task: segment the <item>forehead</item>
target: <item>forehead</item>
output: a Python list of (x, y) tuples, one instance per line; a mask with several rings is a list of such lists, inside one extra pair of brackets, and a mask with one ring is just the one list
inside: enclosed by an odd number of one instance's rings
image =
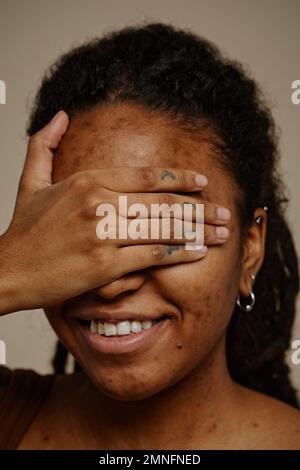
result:
[(125, 166), (135, 167), (148, 166), (186, 168), (208, 173), (217, 168), (209, 142), (198, 134), (192, 133), (181, 129), (170, 120), (156, 111), (147, 110), (137, 105), (127, 103), (123, 104), (104, 106), (87, 112), (79, 113), (72, 118), (68, 129), (60, 144), (55, 156), (53, 178), (55, 182), (65, 178), (77, 171)]

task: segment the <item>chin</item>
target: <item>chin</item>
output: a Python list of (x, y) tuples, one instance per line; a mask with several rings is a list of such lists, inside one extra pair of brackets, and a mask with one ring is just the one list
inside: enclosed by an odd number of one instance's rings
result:
[(116, 373), (114, 377), (108, 373), (104, 377), (102, 373), (95, 375), (86, 370), (85, 372), (98, 391), (113, 399), (121, 401), (136, 401), (148, 398), (162, 391), (166, 386), (166, 384), (153, 381), (153, 376), (151, 379), (151, 373), (148, 380), (145, 373), (140, 377), (134, 377), (131, 373), (129, 378), (128, 374)]
[(144, 364), (133, 362), (130, 364), (122, 364), (115, 360), (114, 362), (105, 364), (94, 360), (87, 361), (77, 358), (85, 375), (97, 390), (110, 398), (121, 401), (133, 401), (142, 400), (153, 396), (165, 390), (178, 381), (177, 374), (170, 374), (172, 367), (167, 370), (163, 367), (159, 368), (157, 361), (153, 362), (147, 366)]

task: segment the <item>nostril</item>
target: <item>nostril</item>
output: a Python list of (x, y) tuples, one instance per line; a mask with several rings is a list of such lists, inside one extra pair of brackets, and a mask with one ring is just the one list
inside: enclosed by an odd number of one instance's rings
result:
[(146, 272), (141, 270), (139, 271), (125, 274), (118, 279), (110, 283), (93, 290), (97, 297), (95, 297), (99, 300), (103, 299), (103, 301), (115, 300), (119, 300), (138, 291), (142, 287), (146, 280)]

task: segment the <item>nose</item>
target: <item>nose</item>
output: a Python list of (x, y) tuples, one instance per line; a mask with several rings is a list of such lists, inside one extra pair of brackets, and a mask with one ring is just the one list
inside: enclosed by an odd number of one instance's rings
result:
[(95, 293), (105, 299), (111, 300), (122, 294), (138, 290), (145, 283), (146, 277), (146, 272), (138, 271), (140, 272), (129, 273), (124, 275), (120, 278), (94, 290)]

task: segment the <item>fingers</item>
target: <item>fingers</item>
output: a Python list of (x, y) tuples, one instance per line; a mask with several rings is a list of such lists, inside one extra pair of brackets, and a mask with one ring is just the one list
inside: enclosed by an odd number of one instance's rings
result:
[(127, 219), (122, 217), (118, 217), (113, 224), (108, 224), (106, 219), (104, 218), (99, 221), (96, 228), (96, 232), (98, 240), (113, 240), (112, 244), (119, 246), (124, 246), (140, 244), (151, 244), (155, 243), (174, 244), (195, 243), (202, 244), (204, 237), (204, 227), (203, 223), (189, 223), (176, 219), (167, 219), (169, 218), (157, 219), (153, 218), (149, 219)]
[(53, 151), (57, 148), (60, 141), (67, 129), (69, 122), (68, 115), (63, 111), (59, 111), (48, 124), (30, 138), (28, 145), (27, 154), (20, 182), (20, 190), (26, 192), (33, 193), (52, 184), (52, 177), (51, 179), (52, 169)]
[[(138, 210), (138, 206), (134, 204), (142, 204), (147, 209), (146, 213), (150, 214), (154, 208), (153, 204), (162, 206), (157, 216), (159, 217), (166, 214), (167, 209), (162, 210), (164, 205), (167, 205), (169, 209), (171, 217), (182, 218), (184, 216), (185, 220), (189, 220), (196, 221), (196, 204), (204, 204), (204, 216), (206, 224), (222, 225), (228, 223), (231, 217), (230, 210), (220, 205), (219, 205), (202, 200), (200, 194), (198, 199), (172, 193), (165, 192), (163, 193), (145, 193), (133, 194), (129, 193), (124, 195), (127, 199), (126, 209), (128, 207)], [(118, 213), (123, 216), (128, 215), (121, 210), (126, 208), (122, 205)], [(129, 218), (134, 218), (135, 214), (128, 213)], [(138, 216), (143, 218), (143, 212)]]
[(131, 168), (127, 167), (119, 167), (99, 170), (95, 170), (97, 178), (97, 184), (113, 191), (133, 193), (140, 192), (156, 192), (165, 191), (174, 192), (178, 191), (187, 192), (192, 192), (200, 190), (207, 185), (207, 180), (205, 176), (191, 170), (181, 169), (171, 169), (148, 167)]
[(191, 262), (203, 259), (206, 255), (208, 247), (204, 246), (199, 250), (186, 250), (183, 245), (171, 245), (155, 244), (153, 245), (145, 245), (129, 246), (123, 247), (118, 250), (118, 266), (123, 266), (123, 270), (122, 274), (154, 266)]
[[(205, 201), (204, 204), (204, 216), (205, 222), (206, 224), (217, 225), (221, 225), (226, 224), (230, 221), (231, 217), (231, 213), (230, 210), (220, 205)], [(201, 201), (201, 196), (200, 198), (200, 203)]]
[(111, 229), (107, 229), (107, 224), (98, 223), (97, 228), (97, 237), (102, 240), (109, 239), (113, 240), (117, 246), (122, 247), (131, 245), (162, 244), (184, 244), (189, 243), (198, 244), (202, 243), (208, 246), (224, 244), (228, 239), (230, 235), (229, 229), (225, 226), (216, 226), (199, 223), (190, 223), (173, 219), (146, 219), (140, 220), (126, 219), (120, 217), (117, 221), (116, 226)]
[(230, 232), (227, 226), (220, 226), (204, 225), (204, 243), (207, 245), (220, 245), (225, 243), (228, 239), (230, 235)]

